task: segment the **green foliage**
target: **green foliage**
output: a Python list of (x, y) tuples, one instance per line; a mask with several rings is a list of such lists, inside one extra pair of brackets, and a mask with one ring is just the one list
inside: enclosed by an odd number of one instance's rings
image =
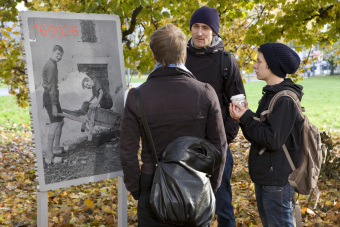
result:
[(324, 47), (323, 46), (324, 58), (329, 64), (330, 68), (330, 75), (334, 75), (334, 71), (337, 64), (340, 64), (340, 42), (338, 41), (334, 43), (330, 43)]
[[(338, 27), (340, 15), (340, 5), (338, 0), (325, 0), (321, 1), (313, 0), (286, 1), (282, 0), (260, 0), (223, 1), (213, 0), (209, 1), (193, 0), (188, 1), (172, 0), (119, 0), (115, 1), (93, 0), (36, 0), (31, 2), (23, 1), (26, 7), (30, 10), (83, 13), (114, 14), (120, 16), (123, 47), (126, 67), (144, 73), (153, 68), (153, 62), (149, 46), (149, 38), (153, 31), (168, 23), (173, 23), (182, 29), (190, 38), (189, 22), (192, 12), (203, 5), (214, 7), (219, 11), (221, 28), (219, 33), (226, 45), (226, 49), (233, 52), (238, 58), (239, 65), (247, 72), (252, 71), (252, 66), (256, 58), (256, 47), (265, 42), (284, 42), (295, 46), (297, 50), (307, 49), (315, 45), (326, 46), (339, 40), (339, 31)], [(0, 25), (2, 29), (0, 35), (0, 79), (12, 88), (12, 93), (16, 95), (18, 103), (22, 106), (27, 106), (27, 90), (25, 86), (24, 64), (22, 62), (22, 48), (21, 43), (12, 38), (13, 32), (18, 25), (4, 22), (17, 22), (18, 12), (15, 7), (21, 0), (6, 1), (0, 0)], [(310, 59), (305, 59), (302, 64), (307, 64)], [(298, 79), (297, 73), (291, 76)]]

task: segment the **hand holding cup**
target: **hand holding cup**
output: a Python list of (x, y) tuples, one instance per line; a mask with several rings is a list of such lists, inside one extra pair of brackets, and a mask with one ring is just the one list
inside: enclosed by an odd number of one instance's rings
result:
[(248, 104), (246, 100), (244, 95), (242, 94), (238, 94), (240, 95), (232, 96), (231, 99), (232, 103), (230, 103), (229, 110), (230, 116), (234, 119), (238, 121), (240, 121), (239, 120), (248, 108)]

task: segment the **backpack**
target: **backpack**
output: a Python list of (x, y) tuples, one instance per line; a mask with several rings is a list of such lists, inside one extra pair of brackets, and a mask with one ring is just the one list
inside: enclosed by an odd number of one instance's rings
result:
[(213, 219), (215, 214), (216, 204), (214, 193), (212, 189), (209, 177), (211, 176), (213, 172), (221, 163), (221, 155), (214, 146), (204, 139), (188, 136), (182, 136), (171, 142), (166, 148), (160, 157), (156, 170), (151, 191), (150, 201), (150, 205), (153, 211), (159, 218), (167, 223), (183, 226), (207, 226)]
[[(314, 207), (315, 210), (319, 197), (319, 191), (317, 185), (318, 178), (320, 173), (322, 163), (324, 163), (327, 155), (327, 150), (325, 146), (321, 141), (321, 137), (320, 132), (317, 127), (310, 122), (307, 116), (303, 114), (304, 110), (301, 106), (301, 104), (297, 96), (294, 92), (287, 90), (282, 90), (275, 95), (271, 100), (269, 104), (268, 110), (262, 112), (261, 115), (262, 122), (266, 113), (268, 118), (269, 118), (278, 99), (283, 96), (287, 96), (293, 99), (298, 108), (301, 115), (304, 120), (302, 133), (303, 133), (302, 139), (301, 152), (299, 163), (299, 166), (295, 166), (285, 145), (282, 147), (293, 171), (288, 178), (290, 185), (295, 189), (298, 194), (309, 195), (309, 203), (314, 191), (316, 195), (316, 201)], [(298, 199), (295, 203), (296, 223), (301, 225), (301, 214)], [(265, 149), (261, 149), (260, 154), (265, 151)]]
[(179, 137), (170, 143), (163, 152), (158, 160), (152, 136), (145, 114), (140, 95), (139, 86), (135, 90), (135, 98), (148, 143), (152, 151), (152, 155), (156, 168), (150, 195), (150, 206), (156, 216), (164, 222), (180, 226), (207, 226), (214, 218), (216, 206), (214, 193), (209, 179), (215, 169), (219, 167), (222, 162), (222, 157), (218, 150), (209, 142), (201, 138), (186, 136)]

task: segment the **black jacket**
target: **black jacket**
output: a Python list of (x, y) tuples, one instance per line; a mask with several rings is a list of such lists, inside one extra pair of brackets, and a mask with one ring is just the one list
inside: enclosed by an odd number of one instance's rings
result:
[[(292, 170), (282, 148), (283, 144), (285, 144), (290, 154), (295, 165), (297, 165), (297, 161), (300, 153), (301, 141), (302, 137), (303, 119), (300, 114), (298, 108), (292, 99), (284, 96), (278, 99), (273, 109), (272, 115), (263, 122), (256, 121), (253, 117), (259, 117), (262, 111), (267, 110), (270, 101), (276, 93), (282, 90), (290, 90), (297, 94), (301, 101), (302, 95), (302, 86), (296, 84), (290, 79), (286, 79), (279, 84), (272, 86), (268, 85), (263, 88), (263, 96), (259, 103), (259, 106), (255, 114), (250, 110), (246, 111), (240, 120), (243, 133), (247, 140), (251, 142), (251, 146), (249, 156), (249, 173), (252, 181), (260, 185), (275, 186), (282, 186), (288, 183), (288, 177)], [(266, 148), (266, 150), (261, 156), (259, 153), (262, 148)]]
[[(230, 97), (234, 95), (241, 94), (245, 94), (245, 92), (237, 61), (235, 57), (231, 56), (231, 67), (228, 78), (225, 82), (221, 74), (221, 53), (224, 49), (224, 45), (221, 38), (217, 44), (206, 48), (197, 49), (191, 45), (191, 39), (190, 39), (187, 46), (187, 57), (186, 66), (194, 75), (198, 80), (203, 82), (208, 83), (214, 88), (217, 94), (220, 104), (222, 112), (223, 120), (228, 142), (229, 143), (235, 138), (238, 132), (239, 128), (238, 122), (230, 117), (229, 110)], [(226, 94), (227, 100), (224, 99), (223, 94)]]
[[(180, 136), (193, 136), (206, 139), (215, 146), (222, 156), (222, 165), (216, 170), (211, 178), (212, 188), (216, 191), (221, 182), (226, 156), (227, 145), (221, 112), (217, 97), (213, 88), (208, 84), (197, 81), (193, 75), (181, 69), (168, 67), (155, 69), (149, 76), (146, 82), (140, 85), (141, 98), (150, 129), (158, 156), (160, 156), (168, 144)], [(155, 170), (155, 165), (152, 158), (152, 151), (147, 142), (146, 137), (137, 108), (134, 96), (135, 89), (134, 88), (129, 91), (126, 101), (122, 123), (120, 142), (120, 157), (123, 173), (124, 171), (124, 181), (128, 190), (137, 198), (140, 188), (139, 182), (141, 173), (146, 174), (152, 174)], [(138, 154), (140, 138), (142, 138), (141, 167), (139, 165)]]

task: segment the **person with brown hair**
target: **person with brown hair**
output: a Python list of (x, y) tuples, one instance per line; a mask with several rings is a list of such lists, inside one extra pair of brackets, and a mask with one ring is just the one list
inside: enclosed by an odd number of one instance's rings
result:
[[(222, 156), (222, 164), (213, 174), (210, 179), (213, 190), (216, 192), (220, 184), (223, 171), (227, 145), (220, 106), (216, 93), (210, 84), (199, 82), (184, 65), (186, 58), (186, 37), (182, 30), (171, 24), (167, 24), (154, 32), (151, 37), (150, 46), (156, 64), (154, 69), (139, 89), (146, 116), (154, 142), (158, 158), (170, 142), (181, 136), (192, 136), (205, 139), (216, 147)], [(128, 93), (122, 123), (120, 142), (120, 156), (126, 188), (138, 202), (138, 227), (143, 227), (175, 226), (168, 223), (164, 223), (157, 218), (150, 207), (150, 194), (156, 167), (152, 158), (152, 152), (142, 125), (134, 94), (136, 88), (132, 88)], [(140, 139), (142, 139), (141, 166), (139, 164), (138, 154)]]

